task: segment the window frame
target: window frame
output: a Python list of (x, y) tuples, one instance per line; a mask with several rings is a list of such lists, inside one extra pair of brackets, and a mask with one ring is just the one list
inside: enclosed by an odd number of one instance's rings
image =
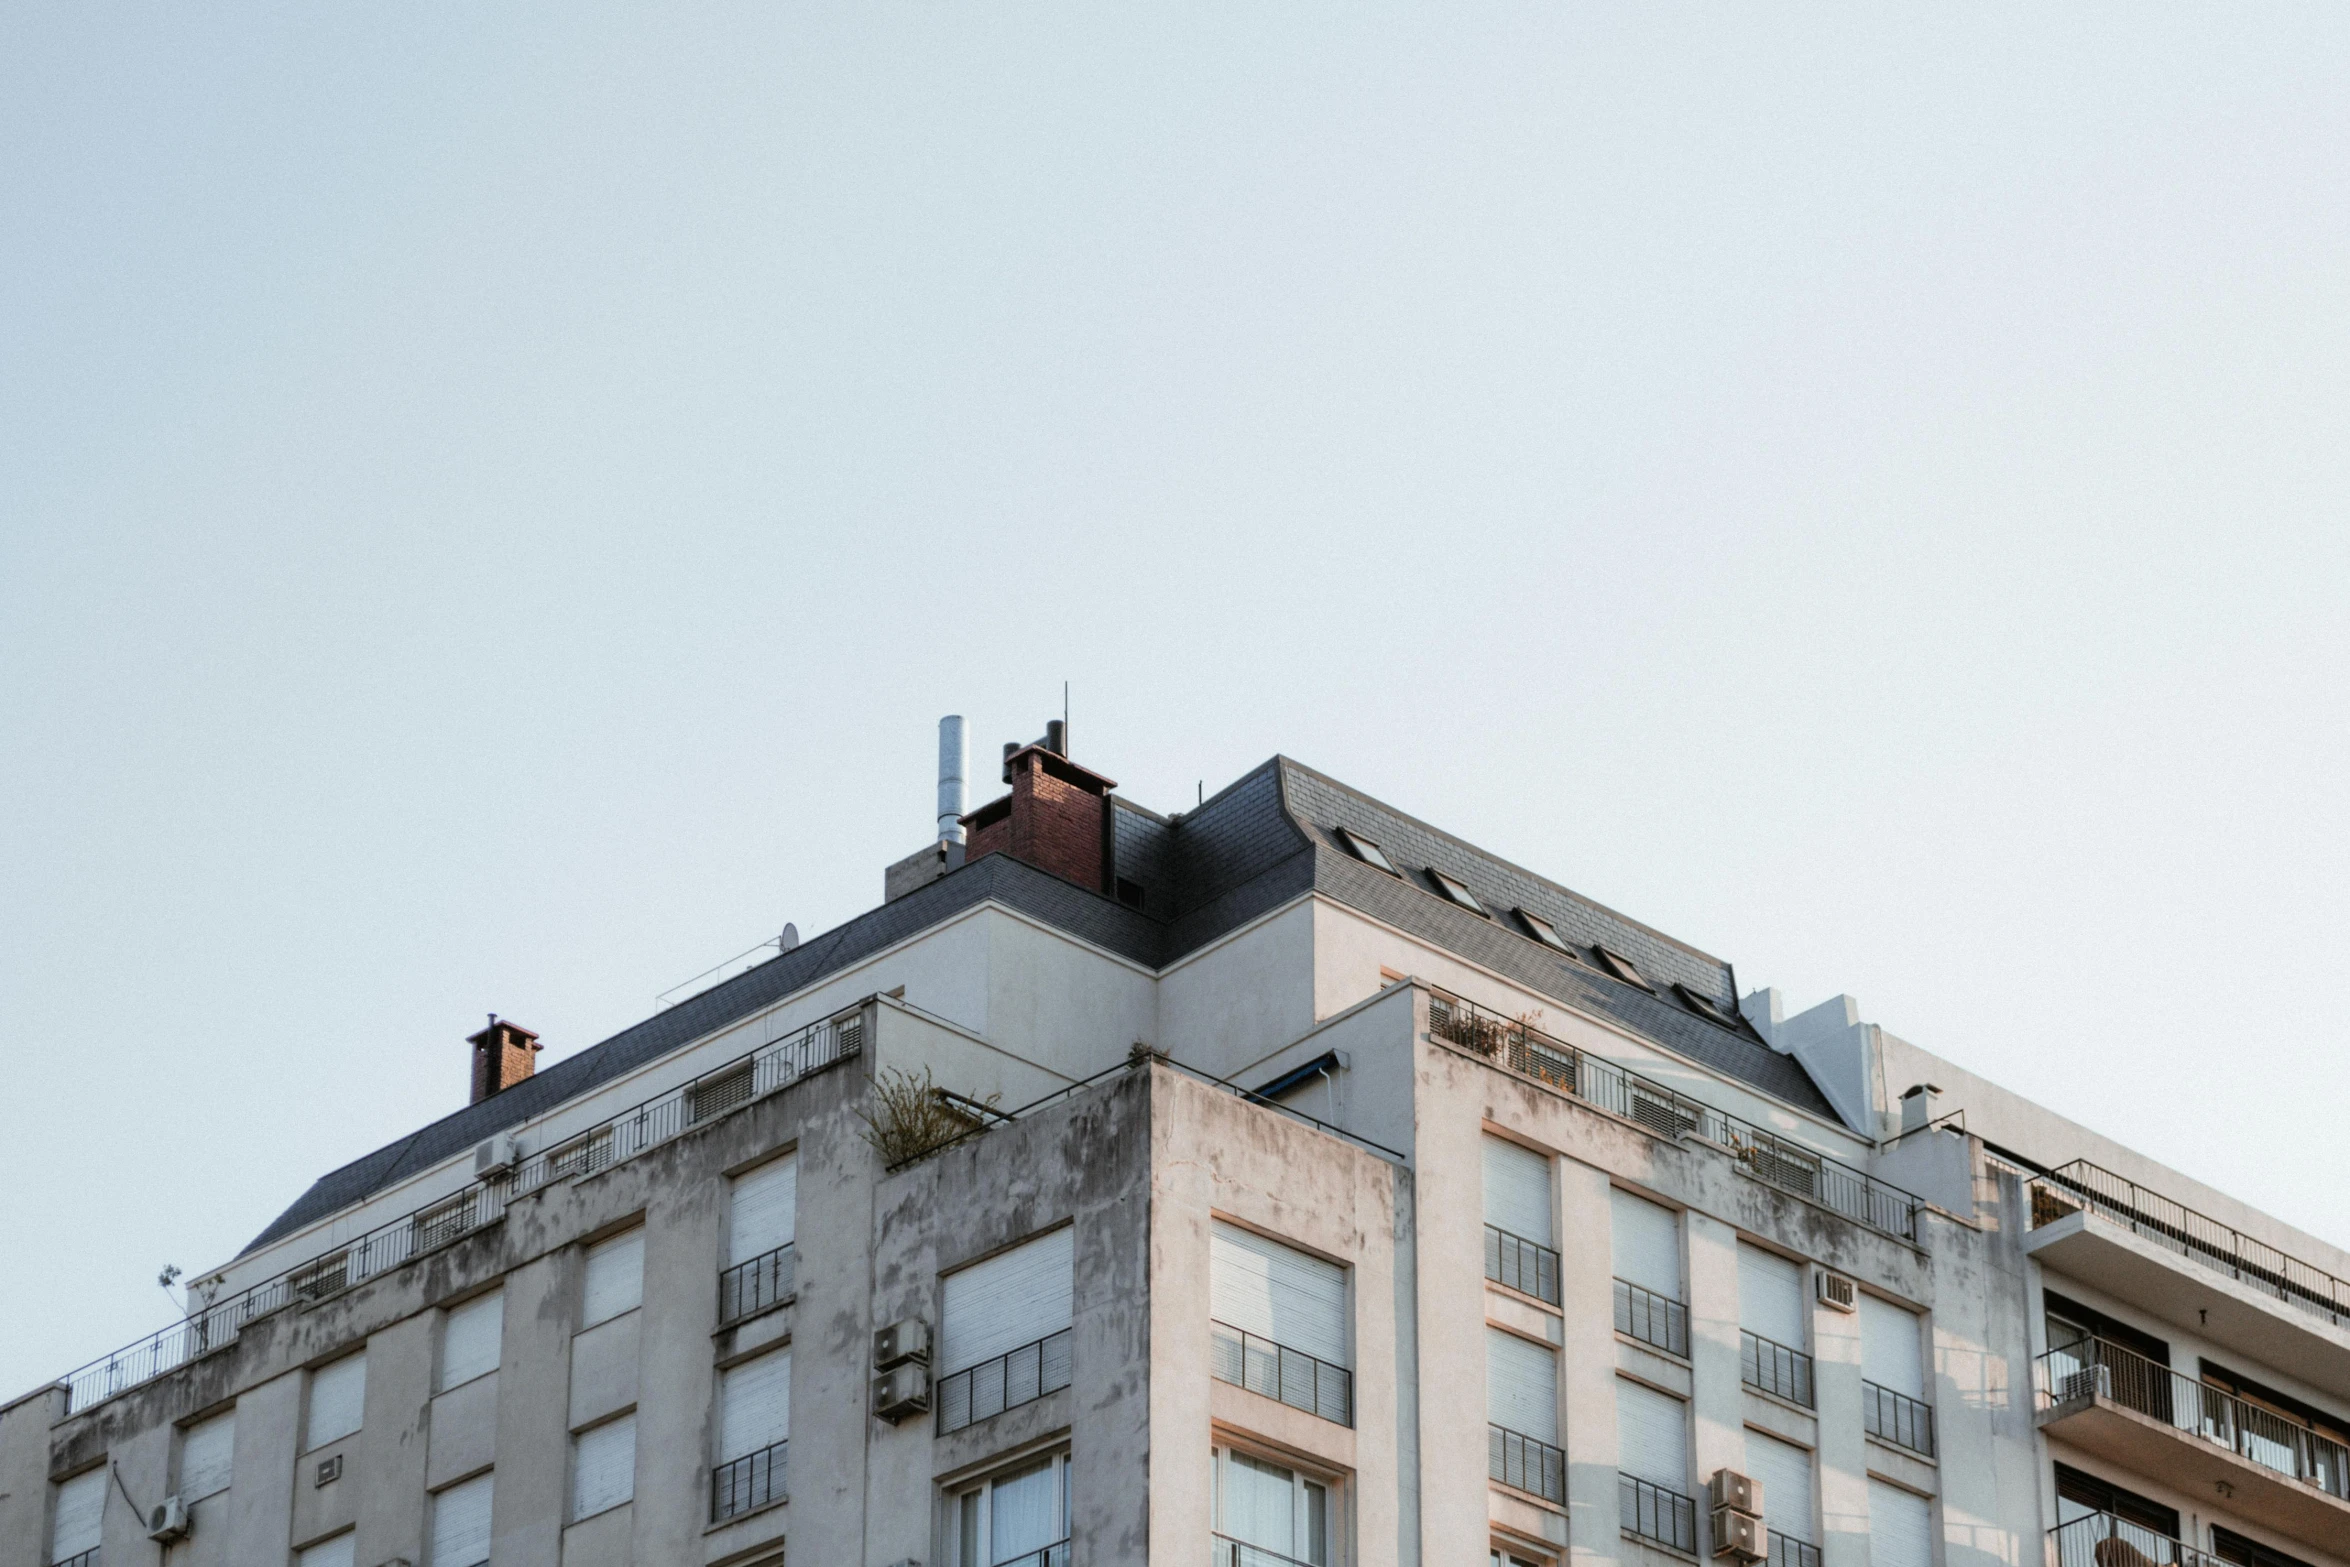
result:
[(1581, 961), (1578, 953), (1558, 932), (1554, 923), (1545, 917), (1536, 914), (1522, 906), (1518, 906), (1512, 912), (1532, 940), (1557, 953)]
[(1656, 988), (1637, 968), (1630, 958), (1604, 945), (1595, 945), (1594, 949), (1604, 970), (1616, 978), (1653, 994)]
[[(1220, 1428), (1211, 1436), (1211, 1534), (1224, 1539), (1238, 1539), (1228, 1531), (1226, 1516), (1231, 1460), (1238, 1455), (1254, 1464), (1287, 1471), (1291, 1477), (1293, 1508), (1292, 1542), (1288, 1550), (1275, 1552), (1307, 1567), (1336, 1567), (1346, 1561), (1347, 1494), (1344, 1474), (1268, 1448)], [(1301, 1543), (1299, 1536), (1311, 1530), (1304, 1502), (1309, 1488), (1318, 1488), (1323, 1495), (1323, 1558), (1317, 1563), (1310, 1553), (1310, 1537)], [(1274, 1549), (1251, 1542), (1243, 1542), (1259, 1550)]]
[[(498, 1285), (441, 1308), (435, 1339), (435, 1363), (433, 1369), (433, 1397), (438, 1397), (497, 1373), (502, 1365), (503, 1311), (503, 1281)], [(495, 1301), (499, 1322), (499, 1350), (486, 1368), (450, 1381), (448, 1353), (448, 1338), (452, 1320), (461, 1313), (484, 1311), (490, 1301)]]
[(1402, 874), (1377, 842), (1350, 828), (1342, 825), (1332, 829), (1341, 844), (1359, 861), (1375, 869), (1400, 878)]
[[(943, 1488), (940, 1559), (948, 1567), (994, 1567), (992, 1548), (984, 1544), (992, 1537), (994, 1488), (1000, 1482), (1025, 1474), (1049, 1463), (1055, 1476), (1062, 1523), (1060, 1539), (1037, 1549), (1049, 1551), (1056, 1545), (1067, 1546), (1073, 1525), (1070, 1448), (1065, 1445), (1027, 1452)], [(966, 1557), (964, 1522), (967, 1512), (973, 1517), (973, 1533), (987, 1561), (972, 1561)], [(1008, 1559), (1017, 1562), (1037, 1553), (1032, 1551)]]
[(1426, 873), (1447, 901), (1468, 912), (1490, 919), (1490, 913), (1467, 885), (1458, 878), (1430, 866)]
[[(634, 1405), (571, 1432), (564, 1514), (566, 1528), (594, 1519), (633, 1503), (636, 1460), (636, 1409)], [(581, 1444), (599, 1438), (624, 1423), (629, 1426), (630, 1459), (627, 1494), (589, 1511), (580, 1511), (581, 1499), (579, 1489)]]

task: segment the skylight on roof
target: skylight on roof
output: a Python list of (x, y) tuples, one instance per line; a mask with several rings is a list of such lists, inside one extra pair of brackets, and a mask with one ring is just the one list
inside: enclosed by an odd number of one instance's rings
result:
[(1515, 910), (1516, 916), (1532, 937), (1543, 944), (1569, 956), (1575, 956), (1574, 952), (1549, 921), (1521, 907)]
[(1733, 1019), (1709, 997), (1684, 984), (1676, 983), (1674, 989), (1688, 1007), (1706, 1018), (1727, 1027), (1735, 1026)]
[(1376, 842), (1343, 826), (1335, 829), (1336, 837), (1358, 858), (1375, 868), (1393, 875), (1400, 875)]
[(1460, 881), (1440, 871), (1431, 868), (1428, 873), (1439, 889), (1451, 902), (1483, 917), (1488, 912), (1471, 891)]
[(1603, 946), (1599, 946), (1594, 949), (1604, 965), (1614, 976), (1628, 983), (1653, 991), (1653, 987), (1640, 973), (1628, 958)]

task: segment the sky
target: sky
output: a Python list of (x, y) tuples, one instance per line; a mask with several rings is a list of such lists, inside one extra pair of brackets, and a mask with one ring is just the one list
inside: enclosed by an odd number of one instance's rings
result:
[(0, 1400), (168, 1322), (158, 1269), (218, 1266), (320, 1174), (463, 1104), (469, 1035), (492, 1010), (541, 1032), (551, 1063), (647, 1016), (657, 993), (793, 923), (812, 935), (878, 902), (883, 868), (930, 836), (936, 718), (967, 714), (976, 769), (1070, 703), (1074, 754), (1169, 811), (1280, 751), (1721, 956), (1798, 1008), (1846, 991), (1886, 1028), (2335, 1242), (2350, 1243), (2340, 991), (2350, 928), (2350, 541), (2350, 13), (2338, 7), (1076, 6), (8, 7), (0, 26), (0, 1256)]

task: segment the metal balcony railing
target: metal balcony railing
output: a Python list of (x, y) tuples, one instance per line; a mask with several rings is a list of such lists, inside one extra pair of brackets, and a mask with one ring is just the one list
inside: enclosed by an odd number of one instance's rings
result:
[[(478, 1231), (503, 1218), (508, 1203), (563, 1178), (589, 1174), (644, 1152), (711, 1118), (722, 1098), (731, 1110), (860, 1052), (864, 1033), (862, 1012), (808, 1026), (524, 1160), (506, 1175), (476, 1182), (235, 1295), (205, 1303), (182, 1321), (68, 1374), (69, 1413), (77, 1413), (234, 1342), (245, 1326), (288, 1305), (324, 1297), (399, 1267), (425, 1251)], [(723, 1094), (702, 1091), (716, 1079), (728, 1084)], [(747, 1096), (733, 1097), (737, 1082), (748, 1085)]]
[(2087, 1161), (2073, 1161), (2031, 1182), (2031, 1222), (2035, 1229), (2085, 1208), (2188, 1259), (2337, 1326), (2350, 1326), (2350, 1283), (2209, 1217)]
[(1554, 1305), (1560, 1304), (1560, 1254), (1552, 1249), (1488, 1224), (1485, 1228), (1485, 1276), (1496, 1283)]
[(941, 1436), (1027, 1403), (1071, 1384), (1072, 1329), (1063, 1329), (1040, 1340), (941, 1378), (936, 1391), (936, 1430)]
[(993, 1567), (1070, 1567), (1070, 1541), (1065, 1539), (1033, 1551), (997, 1562)]
[(1686, 1553), (1696, 1553), (1695, 1504), (1690, 1497), (1628, 1474), (1619, 1473), (1620, 1532)]
[(2350, 1499), (2350, 1449), (2308, 1427), (2102, 1339), (2090, 1339), (2041, 1355), (2034, 1364), (2038, 1407), (2046, 1409), (2094, 1395), (2168, 1425), (2181, 1434), (2233, 1451), (2243, 1458), (2337, 1498)]
[(1432, 1037), (1670, 1138), (1693, 1136), (1717, 1145), (1757, 1180), (1819, 1205), (1863, 1225), (1915, 1244), (1919, 1239), (1917, 1197), (1836, 1160), (1543, 1033), (1520, 1021), (1503, 1018), (1461, 998), (1431, 989), (1428, 1001)]
[(1211, 1567), (1323, 1567), (1322, 1563), (1312, 1563), (1220, 1533), (1211, 1536)]
[(712, 1475), (711, 1518), (715, 1524), (787, 1498), (786, 1477), (787, 1440), (717, 1466)]
[(1489, 1477), (1494, 1481), (1562, 1505), (1565, 1501), (1565, 1455), (1560, 1448), (1498, 1425), (1489, 1424)]
[(1211, 1321), (1211, 1374), (1219, 1380), (1265, 1395), (1340, 1425), (1352, 1425), (1351, 1372), (1299, 1350), (1283, 1346), (1221, 1322)]
[(1821, 1567), (1821, 1553), (1816, 1545), (1800, 1540), (1773, 1529), (1769, 1534), (1770, 1542), (1768, 1560), (1770, 1567)]
[(1868, 1435), (1927, 1457), (1935, 1456), (1934, 1414), (1931, 1405), (1921, 1400), (1864, 1380), (1863, 1385), (1864, 1426)]
[(2048, 1531), (2058, 1567), (2227, 1567), (2223, 1560), (2160, 1533), (2107, 1513), (2094, 1513)]
[(52, 1567), (100, 1567), (101, 1548), (94, 1547), (90, 1549), (59, 1561)]
[(722, 1271), (719, 1276), (719, 1327), (728, 1327), (792, 1298), (796, 1292), (796, 1248), (789, 1243)]
[(1687, 1309), (1682, 1303), (1618, 1278), (1614, 1280), (1614, 1330), (1685, 1359), (1689, 1352)]
[(1816, 1408), (1812, 1357), (1743, 1329), (1741, 1333), (1741, 1374), (1745, 1385), (1807, 1408)]

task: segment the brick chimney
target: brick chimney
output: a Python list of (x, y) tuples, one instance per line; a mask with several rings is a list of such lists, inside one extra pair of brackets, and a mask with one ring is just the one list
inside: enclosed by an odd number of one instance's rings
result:
[(531, 1076), (535, 1069), (535, 1056), (540, 1048), (537, 1034), (501, 1019), (492, 1013), (487, 1027), (467, 1040), (473, 1048), (471, 1102), (476, 1103)]
[(967, 835), (966, 862), (998, 850), (1092, 891), (1112, 894), (1109, 796), (1115, 781), (1072, 762), (1058, 749), (1060, 722), (1049, 725), (1047, 741), (1014, 748), (1005, 755), (1004, 770), (1012, 792), (962, 818)]

